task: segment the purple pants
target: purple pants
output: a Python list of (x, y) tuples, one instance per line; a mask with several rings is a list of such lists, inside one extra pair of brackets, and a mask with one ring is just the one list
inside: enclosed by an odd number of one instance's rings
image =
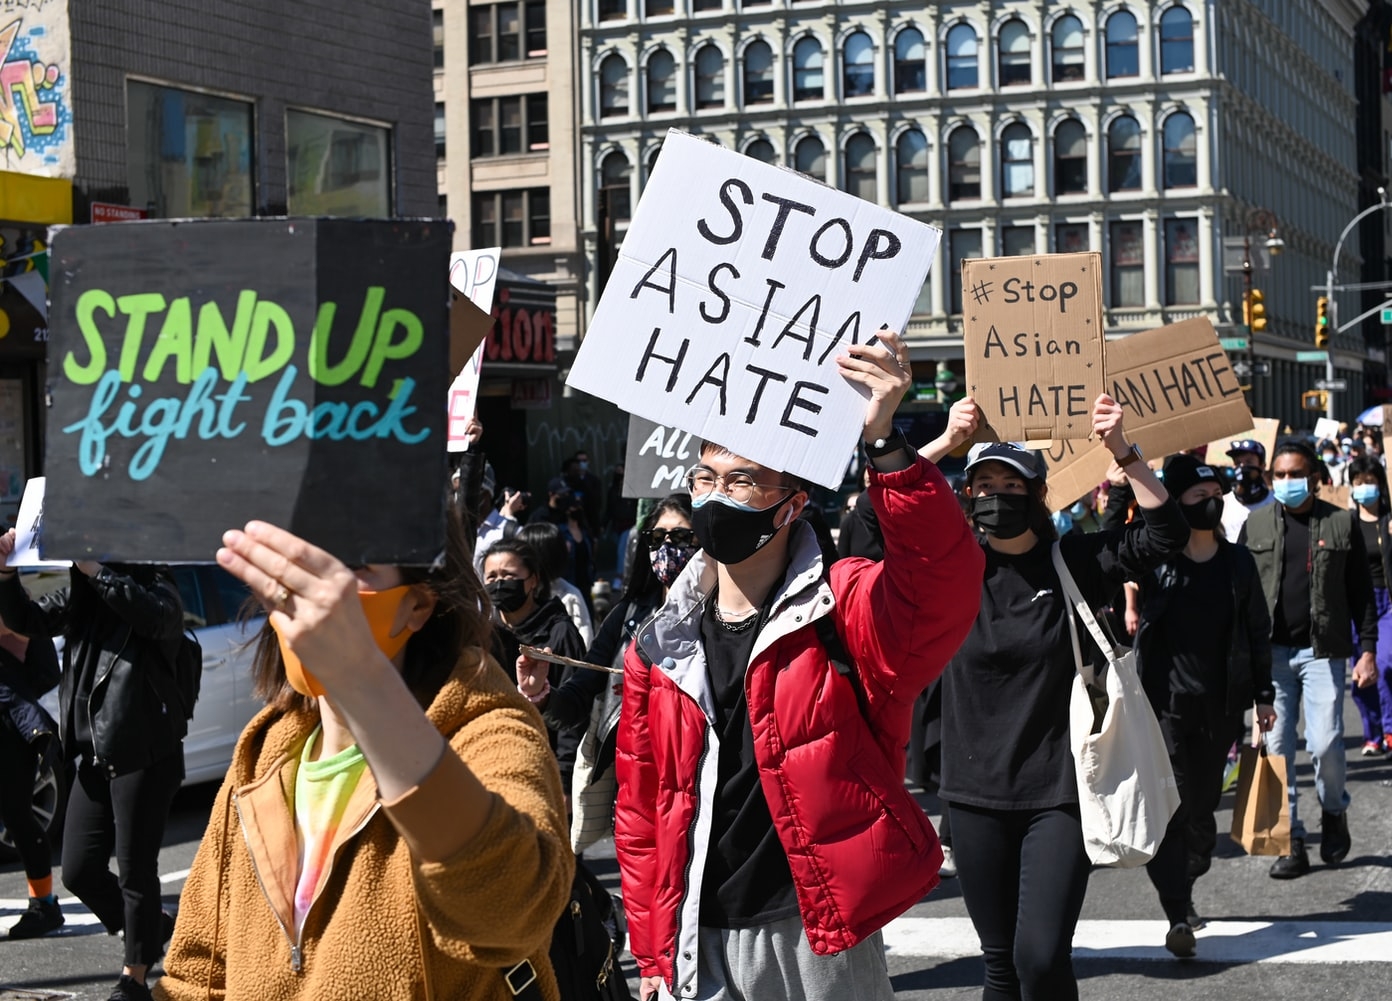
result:
[[(1365, 741), (1373, 741), (1392, 733), (1392, 600), (1386, 587), (1374, 587), (1374, 597), (1378, 614), (1377, 684), (1361, 688), (1351, 681), (1351, 693), (1362, 719)], [(1359, 646), (1355, 628), (1355, 660), (1358, 656)]]

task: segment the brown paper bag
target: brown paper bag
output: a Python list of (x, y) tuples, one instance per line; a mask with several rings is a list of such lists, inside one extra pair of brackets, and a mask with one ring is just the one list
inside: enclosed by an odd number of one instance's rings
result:
[(1264, 738), (1259, 737), (1254, 725), (1254, 736), (1258, 736), (1258, 746), (1244, 745), (1241, 750), (1238, 785), (1230, 836), (1251, 855), (1288, 855), (1291, 851), (1291, 836), (1287, 796), (1285, 756), (1267, 754)]

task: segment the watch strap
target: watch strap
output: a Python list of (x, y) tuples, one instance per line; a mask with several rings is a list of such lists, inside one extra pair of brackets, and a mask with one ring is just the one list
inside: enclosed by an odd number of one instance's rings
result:
[(1135, 444), (1131, 444), (1126, 455), (1116, 459), (1118, 466), (1124, 468), (1138, 462), (1143, 461), (1143, 456), (1139, 448)]
[(862, 442), (867, 457), (872, 460), (900, 450), (913, 450), (907, 438), (901, 430), (896, 429), (890, 436), (869, 442)]

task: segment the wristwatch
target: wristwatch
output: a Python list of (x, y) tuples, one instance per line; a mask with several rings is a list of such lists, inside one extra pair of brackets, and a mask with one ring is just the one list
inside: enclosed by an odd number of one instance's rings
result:
[(1121, 457), (1114, 457), (1119, 467), (1124, 468), (1138, 462), (1144, 461), (1143, 456), (1138, 446), (1130, 444), (1127, 453)]
[(876, 439), (872, 442), (862, 442), (868, 459), (873, 460), (900, 450), (908, 451), (912, 456), (913, 450), (904, 433), (897, 429), (889, 436)]

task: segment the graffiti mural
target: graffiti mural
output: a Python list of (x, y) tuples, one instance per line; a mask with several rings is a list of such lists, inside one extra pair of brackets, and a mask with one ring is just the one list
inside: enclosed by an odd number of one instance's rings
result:
[(67, 7), (63, 0), (0, 0), (0, 169), (22, 173), (71, 178), (74, 172)]

